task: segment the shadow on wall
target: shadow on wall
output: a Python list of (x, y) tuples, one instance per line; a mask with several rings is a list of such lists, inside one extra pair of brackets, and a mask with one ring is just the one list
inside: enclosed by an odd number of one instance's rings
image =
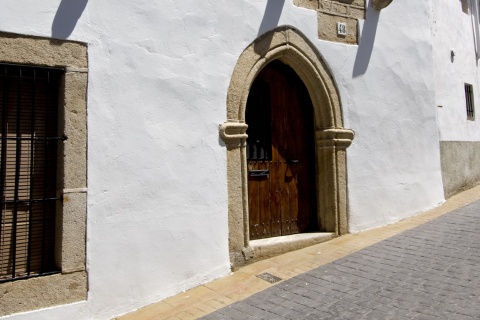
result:
[(65, 39), (69, 37), (73, 31), (87, 4), (88, 0), (62, 0), (59, 6), (52, 24), (52, 37), (54, 38)]
[(360, 41), (358, 48), (357, 53), (354, 64), (353, 73), (352, 75), (354, 78), (363, 75), (367, 71), (373, 49), (374, 44), (375, 40), (380, 11), (376, 10), (372, 7), (370, 3), (366, 13), (366, 19), (364, 23), (362, 28)]
[(462, 8), (462, 11), (466, 14), (470, 13), (469, 12), (469, 5), (468, 0), (460, 0)]
[(258, 31), (258, 36), (268, 31), (277, 27), (285, 1), (286, 0), (268, 0), (263, 18)]
[[(262, 20), (257, 35), (259, 36), (277, 27), (284, 6), (285, 0), (268, 0)], [(254, 47), (255, 52), (261, 55), (261, 48)], [(267, 42), (270, 44), (272, 39)]]

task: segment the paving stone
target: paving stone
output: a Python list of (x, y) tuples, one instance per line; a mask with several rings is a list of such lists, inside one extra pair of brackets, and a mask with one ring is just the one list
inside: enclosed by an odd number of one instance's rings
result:
[(333, 319), (333, 315), (328, 313), (322, 312), (324, 313), (311, 313), (306, 315), (302, 318), (299, 319), (306, 320), (318, 320), (329, 319)]
[(228, 317), (227, 317), (223, 314), (219, 312), (215, 312), (213, 313), (212, 313), (208, 315), (208, 319), (213, 320), (223, 320), (232, 319)]
[(218, 313), (224, 316), (225, 319), (239, 319), (254, 318), (249, 316), (244, 314), (244, 313), (237, 310), (231, 306), (227, 306), (227, 307), (220, 309), (213, 313), (214, 314)]

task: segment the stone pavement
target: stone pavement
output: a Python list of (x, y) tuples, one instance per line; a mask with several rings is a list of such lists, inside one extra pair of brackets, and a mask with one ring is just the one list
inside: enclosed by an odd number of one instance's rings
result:
[(201, 319), (480, 319), (480, 200), (470, 205), (333, 262), (295, 277), (207, 316)]
[[(146, 307), (117, 319), (199, 319), (257, 319), (480, 319), (480, 186), (451, 198), (444, 206), (388, 226), (352, 235), (348, 235), (314, 246), (255, 263), (243, 268), (229, 276), (198, 287), (176, 296)], [(262, 273), (267, 273), (285, 280), (274, 285), (255, 276)]]

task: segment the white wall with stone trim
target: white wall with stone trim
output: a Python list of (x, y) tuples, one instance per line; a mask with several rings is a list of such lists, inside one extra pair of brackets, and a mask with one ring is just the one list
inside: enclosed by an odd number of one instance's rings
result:
[(341, 95), (345, 127), (356, 131), (355, 139), (348, 151), (348, 187), (350, 231), (355, 232), (391, 223), (434, 207), (444, 200), (440, 169), (436, 98), (430, 19), (431, 1), (406, 0), (394, 2), (380, 13), (369, 6), (366, 20), (361, 22), (361, 41), (359, 46), (317, 40), (317, 16), (315, 11), (295, 7), (291, 0), (199, 1), (157, 1), (135, 0), (126, 1), (48, 0), (34, 2), (25, 0), (3, 0), (0, 12), (0, 31), (47, 37), (55, 36), (88, 43), (89, 73), (88, 102), (88, 190), (87, 265), (89, 277), (88, 301), (6, 317), (10, 319), (108, 319), (162, 299), (229, 273), (227, 205), (226, 149), (218, 134), (218, 125), (226, 120), (226, 95), (233, 69), (242, 51), (258, 36), (279, 25), (292, 25), (305, 34), (316, 46), (331, 70)]

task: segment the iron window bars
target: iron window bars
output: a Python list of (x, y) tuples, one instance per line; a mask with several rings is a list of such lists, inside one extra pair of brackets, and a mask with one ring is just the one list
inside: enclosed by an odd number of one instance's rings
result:
[(475, 116), (474, 111), (474, 105), (473, 86), (470, 84), (465, 84), (465, 91), (466, 105), (467, 119), (470, 120), (474, 120)]
[(266, 161), (271, 160), (272, 156), (271, 129), (270, 91), (269, 83), (257, 79), (253, 84), (248, 98), (246, 112), (246, 122), (249, 126), (246, 132), (248, 136), (247, 141), (247, 146), (246, 151), (248, 160), (256, 161), (261, 160)]
[(60, 80), (64, 71), (60, 69), (6, 64), (0, 64), (1, 137), (0, 186), (1, 205), (0, 236), (0, 282), (32, 277), (58, 272), (55, 262), (55, 217), (57, 201), (57, 155), (58, 143), (61, 138), (58, 134), (58, 95)]

